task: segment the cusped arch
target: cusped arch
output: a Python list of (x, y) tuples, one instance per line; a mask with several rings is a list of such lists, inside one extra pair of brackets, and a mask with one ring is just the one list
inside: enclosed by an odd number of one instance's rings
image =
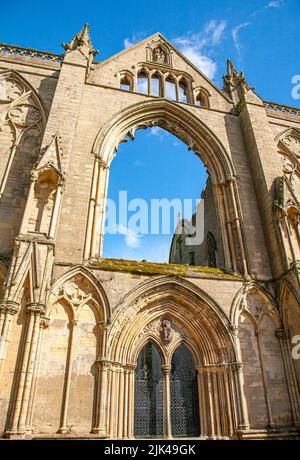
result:
[[(103, 309), (100, 311), (98, 310), (100, 318), (102, 317), (105, 324), (109, 324), (111, 317), (111, 310), (109, 301), (106, 293), (103, 287), (99, 282), (93, 273), (84, 266), (77, 266), (68, 271), (55, 280), (52, 286), (51, 291), (49, 297), (49, 310), (52, 306), (55, 301), (59, 298), (59, 291), (70, 281), (77, 276), (80, 275), (89, 283), (96, 294), (95, 299), (97, 308)], [(64, 298), (64, 294), (60, 297)], [(64, 299), (69, 303), (68, 299)]]
[[(160, 343), (164, 354), (164, 362), (169, 364), (174, 352), (180, 343), (185, 343), (189, 348), (198, 364), (208, 364), (235, 360), (235, 354), (232, 337), (230, 333), (228, 319), (219, 306), (205, 293), (188, 281), (172, 277), (159, 277), (143, 283), (125, 297), (116, 308), (114, 318), (109, 329), (107, 352), (109, 359), (116, 362), (134, 364), (140, 350), (148, 340), (152, 339)], [(168, 346), (163, 346), (159, 337), (159, 323), (164, 315), (169, 317), (175, 326), (174, 333), (174, 338)]]
[[(230, 313), (230, 319), (231, 323), (234, 327), (238, 327), (239, 323), (239, 318), (242, 313), (248, 316), (255, 327), (258, 327), (262, 320), (265, 315), (269, 315), (273, 320), (276, 328), (281, 328), (281, 321), (279, 313), (276, 302), (269, 292), (264, 289), (264, 288), (254, 281), (251, 281), (240, 288), (233, 301)], [(250, 308), (247, 307), (247, 298), (250, 296), (256, 296), (257, 298), (261, 298), (264, 305), (260, 313), (253, 312)]]
[(281, 281), (280, 288), (279, 302), (280, 308), (280, 313), (283, 323), (286, 328), (289, 328), (289, 321), (288, 317), (289, 307), (291, 300), (293, 301), (294, 305), (298, 305), (299, 311), (299, 319), (300, 317), (300, 297), (297, 291), (294, 287), (288, 280)]
[[(42, 123), (44, 127), (46, 123), (46, 114), (47, 112), (44, 104), (41, 98), (38, 94), (36, 90), (27, 79), (26, 79), (18, 72), (14, 70), (3, 70), (5, 71), (0, 71), (0, 79), (9, 80), (15, 81), (21, 84), (27, 91), (28, 92), (30, 92), (33, 99), (40, 111), (42, 116)], [(23, 96), (27, 97), (25, 93), (21, 95), (21, 97)], [(13, 103), (14, 105), (14, 101), (10, 101)], [(18, 102), (17, 99), (16, 102)]]
[(173, 102), (159, 98), (152, 101), (145, 101), (134, 104), (124, 109), (107, 121), (98, 134), (94, 143), (93, 152), (95, 155), (100, 157), (105, 164), (109, 165), (114, 157), (119, 143), (128, 136), (133, 139), (136, 130), (154, 126), (158, 126), (172, 133), (186, 143), (189, 149), (194, 151), (201, 159), (209, 171), (214, 183), (222, 182), (231, 177), (235, 177), (235, 171), (231, 160), (226, 150), (220, 141), (210, 129), (198, 118), (187, 109)]

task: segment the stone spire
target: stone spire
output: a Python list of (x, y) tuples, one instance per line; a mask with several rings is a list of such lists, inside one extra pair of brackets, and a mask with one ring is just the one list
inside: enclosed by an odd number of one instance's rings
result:
[(92, 60), (91, 59), (98, 54), (98, 51), (94, 49), (92, 43), (89, 32), (89, 25), (86, 23), (79, 33), (76, 34), (72, 40), (68, 43), (63, 43), (62, 45), (66, 52), (66, 54), (70, 54), (73, 52), (79, 52), (81, 56), (88, 60)]
[(243, 70), (239, 74), (238, 72), (229, 58), (227, 61), (227, 74), (223, 75), (224, 87), (224, 91), (228, 93), (235, 103), (238, 103), (245, 93), (249, 92), (254, 90), (255, 88), (250, 86), (247, 82)]

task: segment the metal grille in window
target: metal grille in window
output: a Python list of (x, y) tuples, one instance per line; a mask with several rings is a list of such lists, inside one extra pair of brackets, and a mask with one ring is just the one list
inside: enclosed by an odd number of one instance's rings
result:
[(198, 398), (197, 383), (194, 372), (178, 373), (174, 372), (171, 376), (170, 382), (171, 404), (171, 412), (172, 434), (174, 436), (180, 436), (195, 437), (199, 436), (200, 431), (199, 422), (199, 409)]
[(148, 437), (163, 436), (163, 381), (149, 371), (146, 366), (138, 371), (137, 371), (135, 379), (135, 437)]

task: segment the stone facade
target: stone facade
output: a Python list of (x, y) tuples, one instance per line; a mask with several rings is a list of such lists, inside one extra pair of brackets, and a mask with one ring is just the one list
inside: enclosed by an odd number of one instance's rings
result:
[[(0, 44), (0, 258), (0, 431), (2, 436), (13, 438), (76, 437), (133, 438), (135, 434), (136, 406), (136, 368), (141, 350), (150, 341), (160, 353), (163, 395), (163, 437), (173, 437), (174, 407), (170, 386), (174, 380), (172, 369), (177, 348), (184, 345), (191, 355), (197, 384), (199, 415), (199, 437), (214, 439), (299, 437), (300, 407), (300, 360), (291, 359), (292, 338), (300, 334), (299, 172), (300, 114), (298, 110), (262, 100), (229, 62), (222, 91), (214, 85), (159, 33), (102, 62), (97, 62), (87, 25), (65, 46), (63, 56)], [(222, 269), (176, 264), (157, 264), (101, 258), (109, 168), (120, 142), (134, 137), (136, 129), (160, 126), (184, 141), (190, 150), (201, 158), (210, 174), (210, 190), (215, 202), (216, 239), (222, 259)], [(174, 90), (174, 100), (166, 100), (166, 87), (169, 83)], [(138, 84), (147, 81), (146, 95)]]

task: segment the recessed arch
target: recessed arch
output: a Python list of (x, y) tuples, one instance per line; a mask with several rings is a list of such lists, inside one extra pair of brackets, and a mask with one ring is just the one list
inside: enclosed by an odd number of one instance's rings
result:
[(95, 291), (96, 295), (96, 301), (99, 307), (103, 309), (103, 313), (104, 317), (103, 319), (105, 323), (109, 323), (111, 316), (111, 310), (107, 295), (104, 289), (95, 276), (90, 270), (83, 266), (77, 266), (66, 272), (54, 281), (49, 297), (49, 304), (52, 305), (56, 301), (58, 292), (61, 287), (77, 275), (80, 275), (87, 280)]
[[(169, 316), (177, 327), (178, 333), (174, 338), (174, 343), (167, 347), (162, 347), (165, 363), (169, 363), (174, 350), (181, 342), (186, 342), (193, 353), (198, 364), (222, 362), (223, 358), (230, 361), (235, 361), (235, 352), (232, 338), (229, 329), (229, 322), (226, 316), (211, 298), (206, 295), (201, 295), (202, 291), (195, 287), (189, 289), (190, 283), (174, 278), (162, 277), (145, 283), (124, 298), (116, 308), (114, 318), (109, 329), (109, 340), (107, 350), (107, 358), (113, 361), (134, 364), (138, 353), (144, 343), (152, 337), (154, 341), (160, 342), (157, 327), (163, 314)], [(211, 323), (218, 324), (218, 327), (211, 328)]]
[(135, 130), (146, 128), (153, 126), (159, 126), (178, 137), (187, 144), (188, 148), (196, 153), (207, 167), (215, 184), (224, 181), (228, 178), (236, 176), (234, 167), (225, 148), (212, 131), (200, 120), (184, 108), (170, 101), (161, 99), (152, 101), (145, 101), (131, 105), (109, 120), (105, 124), (96, 137), (93, 148), (93, 153), (101, 158), (104, 163), (109, 165), (114, 157), (118, 144), (129, 134), (133, 139)]

